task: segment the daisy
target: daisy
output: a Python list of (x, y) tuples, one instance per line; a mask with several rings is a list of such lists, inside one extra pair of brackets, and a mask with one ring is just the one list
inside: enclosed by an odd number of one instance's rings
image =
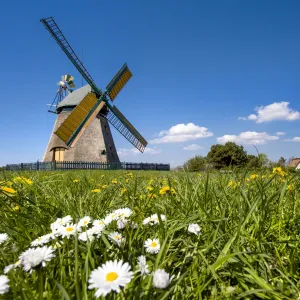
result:
[(48, 234), (44, 235), (40, 237), (39, 237), (32, 242), (31, 241), (31, 246), (40, 246), (45, 244), (49, 242), (52, 236), (52, 234)]
[(95, 237), (94, 236), (94, 232), (95, 234), (94, 228), (90, 228), (92, 229), (88, 229), (87, 231), (83, 232), (78, 235), (78, 239), (82, 241), (87, 241), (88, 239), (91, 243), (93, 241)]
[(49, 247), (43, 246), (45, 247), (30, 248), (26, 251), (21, 254), (19, 258), (23, 267), (23, 268), (26, 272), (30, 271), (31, 273), (33, 268), (38, 266), (41, 265), (44, 267), (46, 266), (46, 262), (49, 262), (55, 255), (53, 254), (54, 250), (51, 246)]
[(8, 240), (8, 235), (5, 233), (0, 233), (0, 244), (1, 244)]
[(108, 237), (112, 240), (116, 242), (119, 247), (121, 243), (124, 239), (123, 239), (121, 234), (117, 232), (114, 232), (110, 233)]
[(20, 260), (18, 261), (14, 264), (11, 264), (5, 267), (3, 272), (5, 273), (3, 274), (7, 274), (9, 271), (18, 267), (21, 265), (21, 261)]
[(124, 229), (128, 221), (124, 218), (125, 219), (120, 219), (117, 221), (117, 225), (118, 229)]
[(78, 227), (87, 227), (90, 222), (91, 222), (91, 218), (88, 216), (87, 216), (83, 217), (83, 218), (79, 220), (78, 225)]
[(189, 224), (188, 229), (188, 231), (191, 233), (195, 233), (193, 234), (199, 235), (200, 233), (201, 228), (200, 227), (198, 224)]
[(153, 286), (157, 288), (163, 289), (167, 287), (171, 282), (174, 276), (174, 275), (170, 278), (169, 274), (163, 269), (157, 269), (157, 270), (153, 272)]
[(53, 233), (55, 233), (55, 232), (60, 230), (62, 226), (63, 226), (72, 222), (72, 217), (69, 215), (66, 216), (62, 218), (59, 218), (54, 222), (50, 225), (50, 227)]
[(9, 284), (8, 286), (9, 281), (8, 277), (4, 275), (0, 275), (0, 295), (8, 292), (9, 290)]
[(150, 274), (150, 272), (148, 268), (148, 266), (146, 262), (146, 257), (142, 255), (138, 257), (138, 271), (142, 272), (141, 273), (141, 275)]
[(79, 228), (77, 228), (77, 226), (73, 224), (67, 224), (66, 226), (61, 228), (60, 233), (60, 235), (63, 237), (61, 238), (67, 237), (68, 239), (71, 235), (75, 235), (76, 231), (79, 232), (82, 230)]
[(147, 252), (150, 253), (158, 253), (160, 249), (160, 244), (158, 239), (147, 239), (144, 244), (144, 248), (145, 247)]
[(128, 208), (120, 208), (122, 209), (118, 209), (117, 211), (120, 217), (123, 218), (127, 218), (131, 216), (132, 214), (132, 210)]
[(125, 287), (131, 280), (133, 276), (133, 272), (130, 271), (130, 267), (128, 263), (123, 264), (123, 260), (119, 261), (115, 260), (116, 261), (108, 261), (100, 267), (92, 271), (90, 275), (89, 281), (89, 289), (96, 289), (95, 297), (97, 298), (101, 296), (105, 296), (112, 291), (120, 292), (120, 287)]

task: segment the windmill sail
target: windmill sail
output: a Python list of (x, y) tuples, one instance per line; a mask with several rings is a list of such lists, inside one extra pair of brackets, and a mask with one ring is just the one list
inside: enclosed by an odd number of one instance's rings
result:
[(129, 80), (132, 76), (132, 74), (128, 67), (126, 63), (122, 66), (122, 67), (110, 82), (107, 86), (106, 89), (110, 98), (112, 101), (116, 98), (118, 94), (125, 85)]
[(143, 153), (145, 148), (147, 144), (147, 142), (142, 136), (135, 128), (127, 119), (117, 108), (116, 106), (112, 106), (108, 104), (108, 105), (110, 109), (108, 113), (104, 116), (127, 140), (141, 152)]
[(41, 21), (59, 45), (64, 52), (87, 82), (92, 88), (95, 92), (96, 94), (100, 95), (102, 94), (101, 89), (98, 88), (94, 82), (94, 80), (76, 54), (66, 39), (56, 23), (52, 17), (48, 17), (50, 18), (41, 19)]
[(97, 99), (95, 93), (89, 92), (84, 98), (76, 107), (72, 112), (55, 132), (55, 134), (63, 140), (66, 144), (68, 146), (72, 145), (79, 137), (92, 120), (99, 112), (104, 105), (105, 104), (101, 99)]

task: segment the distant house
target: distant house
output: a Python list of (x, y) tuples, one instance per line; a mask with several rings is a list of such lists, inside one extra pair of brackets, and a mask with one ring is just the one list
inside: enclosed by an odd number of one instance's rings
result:
[(288, 166), (291, 167), (292, 167), (296, 168), (300, 163), (300, 158), (293, 158), (290, 162)]

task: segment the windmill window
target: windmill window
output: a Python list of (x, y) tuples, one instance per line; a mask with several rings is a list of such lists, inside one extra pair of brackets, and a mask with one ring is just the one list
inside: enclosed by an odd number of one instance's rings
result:
[(65, 148), (59, 147), (55, 148), (54, 147), (53, 154), (53, 160), (60, 162), (60, 161), (64, 161), (64, 154)]
[(100, 151), (101, 155), (105, 155), (106, 153), (106, 151), (104, 150), (102, 150)]

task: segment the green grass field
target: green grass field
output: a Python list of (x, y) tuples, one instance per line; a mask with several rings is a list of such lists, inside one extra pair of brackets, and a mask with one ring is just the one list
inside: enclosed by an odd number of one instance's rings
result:
[[(0, 233), (6, 233), (9, 238), (0, 244), (0, 274), (9, 277), (9, 289), (0, 283), (0, 299), (94, 299), (97, 288), (89, 288), (91, 272), (109, 261), (120, 260), (129, 264), (132, 272), (129, 281), (119, 292), (110, 291), (104, 299), (300, 299), (300, 250), (299, 246), (300, 216), (299, 176), (277, 169), (273, 172), (258, 173), (240, 172), (226, 174), (216, 173), (138, 172), (111, 171), (37, 172), (23, 173), (1, 172), (0, 177)], [(51, 247), (54, 255), (44, 266), (32, 263), (30, 270), (25, 271), (25, 260), (19, 260), (20, 255), (29, 248), (36, 248), (30, 244), (39, 237), (51, 233), (50, 224), (68, 215), (73, 218), (72, 223), (78, 223), (81, 218), (88, 216), (93, 219), (66, 238), (56, 233), (41, 246)], [(93, 226), (93, 220), (102, 220), (110, 216), (98, 234), (91, 235), (85, 241), (78, 238)], [(146, 239), (158, 239), (160, 246), (158, 253), (149, 253), (144, 245)], [(149, 273), (142, 275), (138, 266), (138, 258), (141, 254), (146, 257)], [(124, 218), (109, 213), (121, 208), (129, 208), (133, 213)], [(163, 269), (173, 278), (158, 278), (158, 285), (152, 274), (158, 269)], [(198, 224), (201, 229), (199, 234), (187, 231), (189, 224)], [(10, 271), (4, 274), (4, 267), (15, 264)], [(119, 234), (119, 240), (110, 238), (110, 233)], [(147, 218), (154, 214), (158, 216), (147, 224)], [(106, 274), (107, 285), (115, 279)], [(110, 274), (116, 274), (121, 278), (119, 271), (110, 270)], [(66, 223), (61, 231), (72, 225)]]

